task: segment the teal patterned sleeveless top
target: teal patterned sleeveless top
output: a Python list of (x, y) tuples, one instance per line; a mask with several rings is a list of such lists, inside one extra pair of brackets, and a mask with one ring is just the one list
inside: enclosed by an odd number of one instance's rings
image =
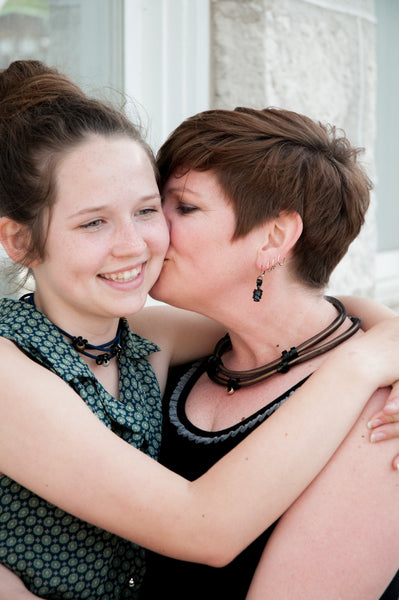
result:
[[(49, 600), (115, 600), (139, 598), (139, 592), (145, 569), (145, 554), (142, 548), (74, 517), (42, 499), (6, 476), (0, 478), (0, 561), (20, 576), (30, 591)], [(75, 390), (98, 418), (120, 437), (156, 460), (161, 440), (161, 399), (157, 379), (146, 357), (159, 349), (156, 345), (130, 332), (127, 323), (123, 321), (121, 339), (122, 352), (119, 359), (120, 397), (117, 401), (101, 385), (81, 357), (45, 316), (34, 307), (21, 300), (1, 299), (0, 304), (0, 335), (13, 341), (31, 358), (60, 377)]]

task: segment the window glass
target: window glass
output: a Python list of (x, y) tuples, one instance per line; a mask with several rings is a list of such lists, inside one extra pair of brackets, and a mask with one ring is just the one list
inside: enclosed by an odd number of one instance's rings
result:
[(97, 90), (103, 94), (102, 88), (106, 88), (106, 94), (113, 94), (113, 90), (123, 90), (123, 0), (0, 0), (0, 68), (5, 68), (12, 61), (18, 59), (36, 59), (57, 67), (85, 88), (91, 91)]

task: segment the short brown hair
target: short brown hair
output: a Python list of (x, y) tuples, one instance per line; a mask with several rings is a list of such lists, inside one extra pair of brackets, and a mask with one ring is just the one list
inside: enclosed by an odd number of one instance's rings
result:
[(270, 219), (278, 216), (281, 211), (297, 211), (303, 220), (303, 232), (295, 247), (292, 263), (295, 275), (305, 284), (319, 288), (327, 284), (332, 271), (345, 254), (350, 244), (361, 229), (369, 203), (371, 182), (358, 162), (359, 149), (352, 147), (344, 134), (333, 127), (317, 123), (305, 116), (291, 111), (269, 108), (262, 110), (237, 108), (233, 110), (208, 110), (187, 119), (170, 135), (159, 151), (157, 161), (160, 173), (161, 187), (172, 173), (184, 173), (190, 170), (212, 171), (234, 208), (236, 216), (235, 238), (245, 236), (249, 231)]

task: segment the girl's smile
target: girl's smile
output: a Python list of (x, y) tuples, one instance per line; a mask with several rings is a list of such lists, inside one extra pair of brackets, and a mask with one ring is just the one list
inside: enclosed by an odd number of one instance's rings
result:
[(139, 267), (133, 268), (129, 270), (120, 271), (115, 273), (105, 273), (98, 276), (112, 281), (124, 283), (129, 282), (135, 280), (139, 276), (142, 271), (143, 266)]

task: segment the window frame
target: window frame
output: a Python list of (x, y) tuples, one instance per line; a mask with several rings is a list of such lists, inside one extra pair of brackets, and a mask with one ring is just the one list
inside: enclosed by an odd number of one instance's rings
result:
[(155, 152), (173, 129), (184, 119), (198, 112), (209, 108), (210, 100), (210, 11), (209, 0), (125, 0), (124, 29), (125, 48), (124, 69), (125, 93), (133, 101), (131, 108), (133, 117), (138, 114), (148, 131), (148, 139)]

